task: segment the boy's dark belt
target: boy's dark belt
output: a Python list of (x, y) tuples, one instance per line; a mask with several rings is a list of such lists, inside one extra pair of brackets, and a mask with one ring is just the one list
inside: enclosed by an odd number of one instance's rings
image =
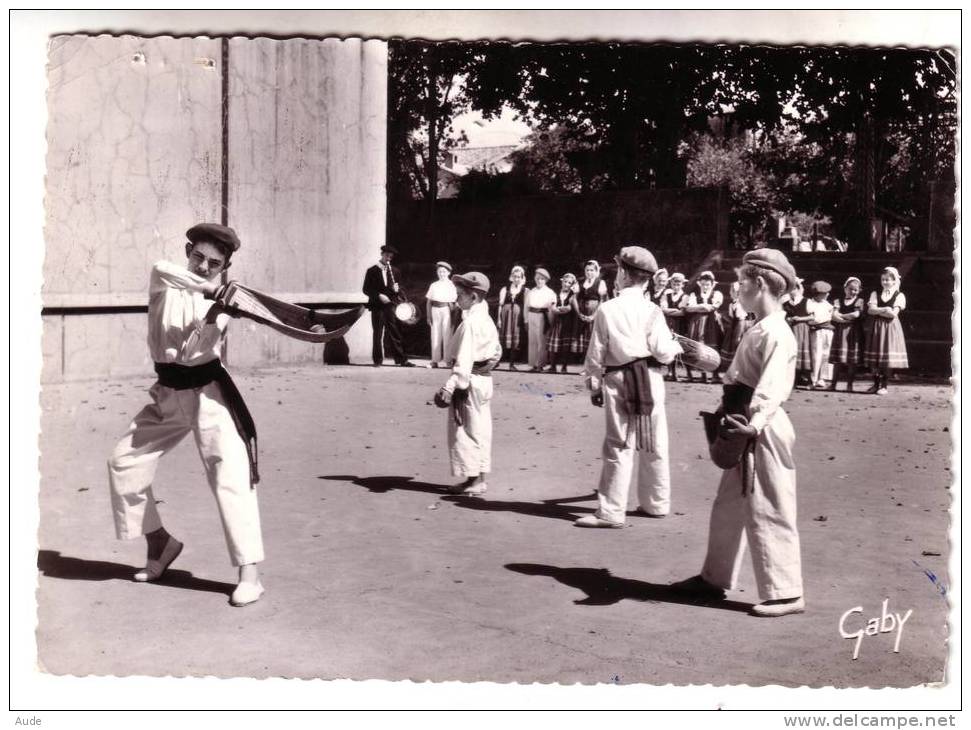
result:
[(198, 366), (189, 366), (172, 363), (155, 363), (154, 367), (157, 374), (159, 384), (177, 390), (183, 390), (200, 388), (214, 381), (218, 383), (222, 394), (235, 425), (246, 447), (250, 468), (251, 486), (259, 482), (257, 450), (257, 435), (254, 421), (239, 390), (218, 358)]
[(658, 368), (662, 368), (667, 367), (651, 355), (646, 357), (636, 359), (621, 365), (609, 365), (604, 367), (604, 373), (607, 374), (628, 368), (638, 362), (644, 361), (647, 367)]
[(497, 363), (495, 360), (485, 360), (474, 362), (473, 364), (471, 372), (475, 375), (491, 377), (491, 372)]
[[(467, 407), (469, 402), (470, 388), (457, 388), (453, 391), (452, 398), (452, 402), (453, 406), (452, 410), (453, 416), (457, 425), (462, 426), (464, 422), (463, 410)], [(496, 359), (473, 362), (472, 374), (491, 378), (491, 372), (497, 363)]]

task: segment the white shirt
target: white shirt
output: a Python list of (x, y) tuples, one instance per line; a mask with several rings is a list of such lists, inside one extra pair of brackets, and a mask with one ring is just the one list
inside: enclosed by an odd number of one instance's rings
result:
[(689, 295), (686, 306), (694, 306), (704, 304), (710, 305), (716, 309), (720, 308), (723, 302), (723, 295), (718, 289), (712, 289), (708, 296), (707, 301), (703, 299), (700, 293), (693, 292)]
[[(906, 308), (906, 298), (904, 294), (898, 290), (898, 295), (894, 302), (893, 306), (903, 310)], [(885, 306), (887, 305), (878, 301), (878, 293), (875, 291), (871, 293), (868, 303), (868, 306), (874, 307), (881, 306)], [(886, 300), (893, 296), (893, 292), (881, 291), (879, 295), (883, 297)]]
[(517, 287), (511, 284), (510, 285), (502, 287), (499, 294), (499, 307), (501, 308), (508, 298), (511, 302), (525, 287), (527, 294), (529, 290), (524, 284)]
[(384, 285), (387, 286), (388, 284), (388, 274), (389, 264), (387, 264), (382, 260), (379, 259), (377, 266), (381, 269)]
[(547, 285), (542, 288), (534, 288), (529, 290), (526, 294), (526, 306), (537, 309), (546, 309), (556, 304), (557, 298), (556, 293)]
[(807, 313), (813, 317), (813, 324), (823, 324), (831, 321), (834, 309), (834, 305), (827, 301), (818, 301), (811, 299), (806, 303)]
[(587, 376), (590, 390), (599, 390), (604, 367), (622, 365), (638, 359), (650, 356), (665, 364), (672, 362), (677, 355), (684, 351), (674, 339), (658, 306), (643, 295), (642, 287), (633, 286), (623, 289), (618, 296), (601, 304), (594, 317), (591, 338), (584, 365), (583, 374)]
[(501, 357), (502, 351), (496, 326), (490, 316), (487, 303), (483, 301), (475, 304), (468, 310), (449, 342), (449, 358), (454, 360), (453, 371), (443, 388), (451, 393), (457, 388), (468, 388), (474, 363)]
[(148, 317), (148, 344), (151, 356), (157, 362), (196, 366), (220, 358), (224, 334), (230, 317), (227, 313), (219, 313), (212, 322), (205, 321), (213, 302), (204, 298), (201, 287), (205, 284), (206, 280), (177, 265), (162, 260), (153, 266), (150, 277)]
[(731, 364), (725, 374), (724, 381), (728, 383), (742, 383), (755, 389), (750, 406), (751, 413), (750, 424), (760, 433), (784, 401), (788, 399), (794, 383), (797, 346), (792, 330), (786, 322), (784, 311), (777, 311), (756, 322), (743, 336)]
[(457, 302), (457, 292), (454, 283), (447, 279), (445, 280), (437, 280), (431, 283), (426, 294), (426, 298), (434, 302), (447, 303)]
[[(607, 294), (607, 287), (603, 279), (601, 278), (597, 290), (597, 292), (602, 298), (606, 298)], [(589, 290), (594, 282), (584, 279), (581, 283), (581, 287), (585, 290)]]

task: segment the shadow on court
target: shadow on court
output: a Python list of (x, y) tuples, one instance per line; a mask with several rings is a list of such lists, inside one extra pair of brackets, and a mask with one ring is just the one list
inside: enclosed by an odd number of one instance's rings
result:
[[(106, 561), (88, 560), (64, 556), (59, 551), (41, 549), (38, 553), (37, 566), (43, 576), (68, 580), (77, 580), (100, 581), (117, 580), (132, 582), (132, 576), (139, 569), (128, 565)], [(168, 569), (161, 579), (152, 582), (158, 585), (231, 595), (235, 588), (234, 584), (199, 578), (187, 571), (175, 569)]]
[(580, 501), (589, 497), (569, 498), (565, 500), (547, 500), (539, 502), (492, 500), (487, 493), (485, 497), (449, 494), (448, 489), (453, 485), (435, 484), (418, 481), (406, 476), (387, 476), (359, 477), (351, 475), (320, 475), (318, 479), (350, 483), (367, 489), (373, 493), (385, 493), (395, 490), (410, 491), (442, 495), (443, 500), (465, 509), (487, 512), (511, 512), (524, 515), (569, 521), (574, 521), (581, 515), (593, 512), (593, 508), (581, 507), (565, 507), (559, 502), (570, 501)]
[(574, 600), (574, 604), (600, 606), (612, 605), (624, 599), (649, 602), (670, 603), (712, 608), (729, 611), (746, 612), (751, 608), (750, 604), (730, 600), (710, 601), (699, 599), (680, 593), (667, 584), (655, 584), (643, 581), (613, 576), (609, 570), (601, 568), (583, 568), (579, 567), (563, 568), (549, 565), (529, 563), (510, 563), (503, 566), (509, 570), (526, 575), (551, 577), (563, 584), (579, 590), (586, 594), (585, 598)]

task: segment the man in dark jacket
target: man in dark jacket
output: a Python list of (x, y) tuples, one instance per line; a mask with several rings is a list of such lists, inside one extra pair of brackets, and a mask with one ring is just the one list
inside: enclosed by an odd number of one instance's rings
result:
[(411, 368), (415, 365), (408, 360), (403, 349), (401, 334), (395, 312), (395, 306), (398, 301), (401, 277), (400, 270), (392, 266), (391, 262), (397, 251), (393, 246), (385, 245), (381, 247), (381, 257), (378, 263), (366, 270), (362, 292), (368, 296), (367, 308), (371, 310), (373, 335), (372, 352), (373, 363), (377, 367), (383, 365), (384, 355), (384, 335), (386, 330), (392, 356), (397, 365)]

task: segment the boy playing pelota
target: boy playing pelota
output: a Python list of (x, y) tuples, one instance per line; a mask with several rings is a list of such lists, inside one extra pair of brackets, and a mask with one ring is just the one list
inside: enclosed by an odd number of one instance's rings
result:
[[(701, 574), (673, 585), (678, 591), (717, 601), (736, 586), (747, 543), (750, 548), (761, 603), (751, 608), (753, 616), (775, 617), (804, 611), (799, 534), (796, 523), (796, 476), (793, 458), (794, 429), (782, 405), (792, 392), (797, 356), (796, 339), (786, 321), (780, 297), (797, 286), (796, 272), (780, 250), (762, 249), (746, 253), (738, 273), (740, 302), (743, 308), (756, 314), (757, 322), (745, 333), (725, 375), (725, 408), (728, 439), (745, 439), (753, 452), (751, 460), (743, 456), (739, 464), (723, 471), (711, 515), (707, 553)], [(731, 413), (740, 413), (744, 418), (732, 418)]]
[(264, 558), (256, 491), (255, 428), (239, 393), (219, 360), (229, 315), (213, 305), (219, 291), (218, 276), (230, 267), (230, 259), (241, 243), (232, 228), (206, 223), (189, 228), (186, 247), (187, 268), (162, 261), (155, 264), (150, 275), (148, 318), (148, 345), (159, 378), (149, 391), (152, 399), (136, 416), (108, 461), (112, 510), (118, 539), (129, 539), (144, 535), (147, 542), (147, 565), (133, 576), (136, 582), (158, 581), (184, 547), (163, 528), (151, 486), (159, 459), (192, 432), (218, 507), (232, 563), (239, 568), (239, 582), (231, 597), (231, 604), (241, 606), (257, 601), (263, 593), (257, 566)]
[(487, 489), (486, 477), (491, 470), (492, 424), (491, 409), (493, 386), (491, 371), (501, 359), (502, 351), (496, 326), (489, 314), (486, 298), (490, 285), (488, 278), (480, 272), (470, 272), (463, 275), (453, 275), (452, 280), (456, 287), (458, 306), (467, 313), (450, 340), (449, 357), (454, 363), (452, 372), (445, 384), (435, 395), (435, 404), (448, 409), (447, 438), (452, 474), (466, 479), (449, 490), (453, 494), (482, 495)]
[(683, 349), (673, 338), (661, 309), (645, 295), (645, 289), (658, 267), (652, 253), (639, 246), (627, 246), (616, 256), (618, 296), (603, 303), (596, 311), (584, 369), (593, 404), (604, 407), (606, 429), (602, 452), (603, 464), (598, 490), (599, 507), (596, 513), (579, 518), (574, 524), (581, 527), (620, 527), (624, 525), (635, 456), (638, 460), (637, 485), (639, 512), (650, 517), (665, 517), (670, 511), (670, 471), (668, 457), (668, 437), (664, 395), (663, 370)]

